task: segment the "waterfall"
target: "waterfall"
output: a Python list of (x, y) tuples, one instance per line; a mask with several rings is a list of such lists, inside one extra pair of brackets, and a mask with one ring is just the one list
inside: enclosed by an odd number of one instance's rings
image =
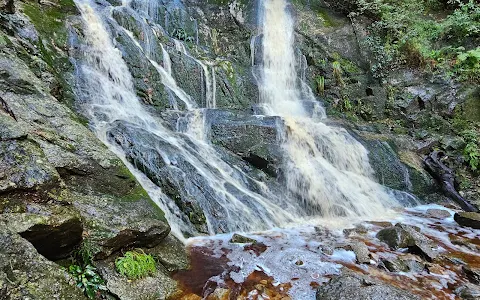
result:
[[(239, 168), (226, 163), (211, 145), (205, 140), (203, 110), (195, 108), (193, 99), (177, 85), (172, 75), (170, 62), (164, 63), (162, 67), (131, 33), (116, 24), (108, 8), (103, 7), (87, 0), (77, 0), (76, 4), (82, 15), (85, 36), (80, 57), (77, 62), (78, 75), (77, 92), (83, 110), (97, 136), (123, 160), (151, 197), (165, 212), (174, 232), (180, 237), (202, 233), (213, 234), (220, 232), (249, 231), (281, 226), (293, 221), (299, 214), (299, 208), (296, 204), (274, 194), (264, 184), (250, 177)], [(108, 28), (125, 32), (137, 48), (141, 51), (160, 74), (165, 87), (170, 89), (186, 103), (187, 111), (179, 120), (184, 119), (187, 123), (186, 128), (173, 130), (163, 125), (163, 121), (150, 112), (138, 98), (135, 91), (132, 77), (120, 51), (115, 47), (114, 40)], [(153, 181), (157, 175), (146, 177), (139, 169), (158, 168), (159, 159), (163, 161), (171, 181), (180, 180), (184, 187), (186, 196), (194, 198), (205, 215), (207, 228), (201, 232), (180, 212), (178, 206)], [(139, 166), (127, 159), (127, 150), (121, 147), (110, 138), (112, 130), (126, 134), (137, 134), (131, 139), (145, 150), (141, 155), (147, 165)], [(122, 142), (126, 137), (122, 136), (116, 139)]]
[[(269, 118), (276, 121), (284, 155), (283, 171), (285, 183), (271, 185), (247, 170), (243, 161), (209, 143), (206, 115), (215, 111), (216, 103), (215, 99), (216, 87), (214, 65), (197, 58), (188, 50), (184, 42), (168, 36), (167, 31), (157, 22), (158, 4), (155, 0), (124, 1), (122, 6), (114, 7), (88, 0), (75, 0), (83, 19), (84, 33), (79, 57), (75, 57), (77, 70), (77, 95), (79, 103), (93, 130), (102, 141), (123, 160), (151, 197), (165, 212), (175, 234), (179, 237), (237, 231), (265, 230), (275, 227), (308, 222), (319, 217), (346, 217), (350, 219), (380, 216), (397, 203), (387, 190), (372, 179), (373, 172), (369, 165), (366, 149), (343, 129), (324, 124), (325, 112), (304, 80), (305, 75), (297, 76), (297, 64), (305, 72), (305, 61), (295, 57), (293, 23), (286, 0), (263, 0), (261, 31), (251, 42), (262, 41), (262, 66), (255, 78), (259, 81), (260, 101), (267, 115), (282, 117), (274, 119), (268, 116), (250, 116), (255, 119)], [(175, 102), (165, 113), (177, 114), (176, 125), (172, 126), (137, 97), (133, 76), (114, 37), (128, 39), (133, 51), (142, 56), (151, 69), (157, 72), (165, 91), (183, 102), (183, 112)], [(188, 94), (174, 78), (176, 65), (172, 63), (170, 55), (181, 55), (198, 65), (203, 72), (199, 79), (204, 83), (202, 100)], [(141, 33), (131, 31), (118, 23), (114, 17), (115, 11), (128, 14), (129, 21), (140, 24)], [(258, 61), (252, 48), (252, 64)]]
[[(388, 193), (385, 188), (373, 180), (373, 172), (369, 164), (367, 150), (344, 129), (327, 125), (320, 120), (308, 117), (305, 103), (311, 100), (310, 93), (303, 91), (306, 85), (298, 75), (294, 47), (294, 22), (289, 12), (287, 0), (263, 0), (259, 25), (262, 36), (262, 61), (261, 76), (259, 80), (260, 92), (260, 101), (267, 114), (280, 116), (285, 119), (286, 133), (283, 143), (283, 147), (287, 155), (284, 165), (288, 190), (295, 197), (300, 200), (306, 209), (326, 217), (344, 216), (353, 217), (376, 217), (384, 215), (387, 209), (397, 204), (393, 196)], [(323, 111), (320, 116), (326, 116)]]

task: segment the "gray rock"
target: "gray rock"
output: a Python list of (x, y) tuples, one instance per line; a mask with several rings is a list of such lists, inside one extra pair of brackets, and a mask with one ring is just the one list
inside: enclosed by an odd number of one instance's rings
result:
[(0, 12), (5, 12), (3, 13), (11, 14), (15, 13), (15, 9), (14, 0), (0, 0)]
[(370, 263), (371, 257), (370, 252), (368, 248), (364, 242), (358, 241), (353, 241), (342, 247), (342, 248), (346, 250), (353, 251), (355, 254), (357, 263), (363, 264), (367, 264)]
[(428, 209), (426, 212), (427, 215), (432, 217), (440, 219), (444, 219), (450, 217), (451, 217), (451, 213), (449, 211), (440, 209)]
[(231, 243), (242, 243), (240, 244), (247, 243), (254, 243), (258, 242), (254, 239), (243, 236), (235, 233), (229, 241)]
[(330, 282), (322, 286), (317, 289), (316, 298), (318, 300), (326, 300), (330, 299), (341, 300), (359, 299), (380, 300), (396, 300), (403, 299), (408, 300), (421, 298), (405, 290), (377, 281), (375, 281), (365, 276), (354, 274), (342, 274), (332, 278)]
[(472, 212), (460, 212), (454, 214), (454, 219), (459, 225), (476, 229), (480, 229), (480, 213)]
[(26, 240), (22, 238), (17, 234), (6, 229), (6, 226), (0, 222), (0, 299), (37, 299), (42, 300), (57, 299), (61, 300), (78, 299), (86, 299), (82, 291), (76, 287), (74, 280), (70, 277), (66, 271), (56, 264), (48, 260), (38, 253), (34, 247)]
[(0, 215), (0, 220), (4, 221), (6, 226), (11, 230), (18, 233), (32, 244), (40, 254), (51, 260), (57, 260), (70, 256), (75, 247), (79, 245), (82, 239), (83, 226), (78, 212), (70, 206), (62, 206), (50, 205), (47, 207), (42, 207), (43, 211), (41, 214), (27, 213), (13, 213)]
[(467, 300), (476, 300), (480, 299), (480, 288), (476, 285), (469, 283), (467, 283), (459, 287), (454, 290), (454, 293), (462, 299)]
[(80, 212), (85, 223), (85, 229), (91, 243), (95, 245), (94, 250), (94, 255), (95, 259), (102, 259), (107, 257), (115, 251), (128, 247), (153, 247), (158, 245), (170, 233), (170, 227), (158, 210), (154, 208), (150, 202), (143, 198), (135, 200), (126, 200), (120, 201), (114, 198), (106, 196), (87, 196), (77, 193), (73, 193), (72, 196), (75, 200), (74, 205)]
[(434, 260), (438, 255), (438, 251), (435, 249), (437, 248), (433, 241), (428, 238), (419, 232), (418, 228), (408, 225), (397, 223), (395, 226), (383, 229), (377, 233), (377, 238), (386, 243), (389, 247), (393, 249), (404, 248), (408, 247), (410, 252), (421, 254), (423, 256), (428, 260)]
[(410, 270), (403, 260), (396, 258), (398, 259), (383, 259), (382, 262), (387, 270), (391, 272), (407, 272)]
[(170, 234), (157, 246), (148, 250), (156, 259), (160, 263), (165, 267), (168, 272), (172, 272), (189, 269), (190, 264), (189, 259), (184, 245), (174, 236)]
[[(130, 280), (119, 274), (116, 270), (114, 265), (115, 257), (112, 257), (106, 260), (96, 262), (95, 264), (101, 275), (106, 281), (106, 285), (110, 293), (122, 300), (161, 300), (168, 299), (174, 293), (177, 291), (177, 282), (170, 277), (167, 272), (157, 265), (157, 271), (152, 275), (142, 279)], [(150, 254), (147, 249), (147, 254)]]
[(262, 170), (272, 176), (276, 176), (281, 160), (281, 153), (279, 149), (278, 131), (281, 120), (277, 117), (250, 116), (230, 113), (225, 111), (211, 110), (207, 112), (207, 121), (210, 127), (210, 138), (213, 144), (221, 146), (238, 155), (257, 168)]
[(9, 141), (0, 142), (0, 171), (2, 174), (0, 181), (0, 191), (5, 192), (10, 192), (16, 190), (38, 192), (41, 198), (45, 198), (48, 190), (58, 186), (60, 183), (60, 177), (56, 170), (50, 165), (41, 148), (33, 142), (26, 140), (19, 141), (13, 140)]
[(404, 248), (408, 247), (410, 237), (409, 236), (407, 232), (401, 228), (397, 226), (390, 226), (392, 227), (385, 228), (381, 230), (377, 233), (376, 237), (383, 242), (385, 242), (389, 247), (393, 249)]

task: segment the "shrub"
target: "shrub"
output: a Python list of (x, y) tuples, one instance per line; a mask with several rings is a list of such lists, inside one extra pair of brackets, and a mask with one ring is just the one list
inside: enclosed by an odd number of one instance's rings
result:
[[(478, 49), (471, 49), (473, 45), (477, 45), (480, 38), (480, 4), (474, 0), (450, 0), (446, 3), (438, 0), (409, 0), (401, 1), (379, 0), (355, 0), (357, 4), (357, 10), (349, 15), (353, 16), (363, 14), (373, 18), (374, 22), (368, 29), (368, 35), (363, 42), (369, 47), (373, 56), (372, 69), (374, 76), (381, 77), (398, 66), (407, 64), (416, 67), (429, 67), (431, 71), (440, 72), (451, 78), (455, 73), (460, 80), (467, 80), (480, 81), (479, 70), (462, 62), (457, 67), (455, 62), (465, 56), (457, 57), (457, 53), (452, 50), (464, 47), (471, 51), (463, 51), (469, 58), (470, 62)], [(441, 18), (445, 11), (449, 14)]]
[(470, 130), (466, 130), (462, 132), (462, 136), (466, 143), (463, 153), (464, 157), (470, 168), (474, 171), (478, 170), (480, 166), (480, 149), (478, 143), (480, 140), (476, 131), (472, 129)]
[(69, 265), (68, 271), (76, 281), (77, 286), (82, 289), (82, 290), (89, 299), (93, 299), (102, 291), (106, 291), (107, 289), (104, 281), (97, 272), (96, 268), (91, 265), (87, 265), (83, 267), (76, 265)]
[(152, 256), (145, 253), (140, 249), (132, 251), (127, 251), (124, 256), (116, 259), (115, 264), (117, 271), (121, 274), (125, 276), (130, 279), (138, 279), (143, 278), (156, 272), (155, 260)]

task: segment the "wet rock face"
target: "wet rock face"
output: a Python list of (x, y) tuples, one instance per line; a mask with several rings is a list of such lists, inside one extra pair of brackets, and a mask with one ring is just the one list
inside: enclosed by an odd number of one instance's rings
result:
[(42, 194), (41, 197), (47, 197), (44, 192), (59, 185), (60, 181), (60, 177), (56, 170), (50, 165), (41, 148), (32, 141), (25, 140), (15, 141), (17, 140), (0, 142), (0, 170), (2, 177), (0, 180), (0, 191), (5, 192), (11, 192), (15, 190), (33, 191)]
[(454, 219), (459, 225), (464, 226), (470, 227), (476, 229), (480, 229), (480, 213), (470, 212), (458, 212), (460, 213), (455, 213), (454, 218)]
[(278, 137), (281, 124), (281, 119), (277, 117), (272, 117), (236, 115), (231, 113), (219, 111), (210, 111), (207, 115), (207, 121), (209, 125), (209, 135), (213, 144), (221, 146), (227, 149), (241, 157), (252, 165), (272, 176), (277, 176), (282, 159), (281, 155), (280, 144)]
[[(51, 67), (42, 58), (44, 53), (39, 53), (37, 42), (40, 34), (43, 41), (50, 41), (49, 33), (37, 32), (26, 16), (18, 12), (12, 15), (4, 15), (4, 2), (0, 2), (1, 25), (0, 30), (0, 299), (85, 299), (83, 293), (65, 271), (58, 265), (50, 261), (69, 257), (82, 242), (88, 242), (95, 260), (106, 258), (116, 251), (130, 247), (158, 247), (171, 231), (162, 211), (154, 204), (134, 177), (115, 155), (109, 151), (65, 104), (67, 99), (50, 85), (55, 76), (48, 71)], [(55, 10), (55, 24), (64, 30), (66, 15), (76, 13), (76, 9), (70, 9), (68, 13), (54, 3), (49, 2), (48, 9), (39, 4), (42, 9)], [(56, 35), (57, 49), (43, 49), (56, 65), (58, 57), (64, 55), (60, 41), (62, 37)], [(171, 243), (163, 251), (177, 252), (183, 250), (181, 243)], [(130, 294), (142, 294), (132, 288)], [(15, 3), (21, 5), (38, 5), (33, 3)], [(64, 72), (68, 67), (55, 70)], [(70, 75), (61, 73), (66, 78)]]
[(358, 299), (385, 300), (395, 300), (402, 299), (407, 300), (416, 299), (420, 299), (418, 296), (414, 295), (409, 292), (384, 283), (377, 282), (369, 278), (354, 274), (346, 274), (333, 277), (330, 282), (325, 285), (317, 289), (316, 300), (324, 300), (333, 299), (337, 300)]
[(15, 13), (15, 9), (14, 0), (1, 0), (0, 3), (0, 12), (4, 12), (8, 14), (12, 14)]

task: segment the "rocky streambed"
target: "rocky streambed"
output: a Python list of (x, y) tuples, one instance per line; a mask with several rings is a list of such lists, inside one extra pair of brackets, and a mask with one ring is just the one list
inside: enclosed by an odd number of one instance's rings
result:
[[(395, 212), (383, 220), (360, 222), (353, 226), (338, 220), (334, 222), (324, 222), (324, 226), (307, 226), (299, 228), (279, 229), (263, 232), (244, 234), (231, 234), (192, 238), (187, 242), (192, 264), (190, 270), (178, 272), (174, 277), (180, 281), (183, 291), (175, 299), (478, 299), (480, 295), (479, 281), (480, 277), (480, 230), (469, 227), (478, 225), (471, 214), (458, 213), (455, 208), (436, 205), (426, 205)], [(455, 219), (464, 226), (459, 225)]]

